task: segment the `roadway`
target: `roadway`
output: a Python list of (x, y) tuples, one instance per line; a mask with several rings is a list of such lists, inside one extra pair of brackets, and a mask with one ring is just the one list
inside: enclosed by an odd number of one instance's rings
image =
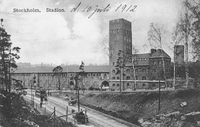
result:
[[(137, 127), (139, 126), (130, 123), (123, 120), (119, 119), (113, 117), (92, 109), (82, 106), (80, 108), (87, 111), (87, 114), (89, 118), (89, 124), (85, 125), (78, 124), (77, 126), (80, 127), (85, 127), (83, 126), (92, 127)], [(72, 108), (76, 113), (78, 108), (73, 106), (69, 106), (67, 101), (66, 101), (62, 99), (50, 96), (48, 96), (48, 103), (47, 103), (42, 106), (47, 108), (45, 109), (53, 113), (54, 106), (56, 109), (56, 114), (57, 116), (61, 116), (66, 115), (66, 107), (68, 107), (68, 114), (71, 114)], [(28, 100), (31, 100), (31, 95), (29, 90), (28, 89), (28, 93), (24, 98)], [(34, 97), (34, 102), (38, 104), (38, 106), (40, 102), (40, 98), (36, 97)], [(72, 115), (69, 115), (68, 117), (68, 121), (74, 123), (74, 119), (73, 119)], [(66, 119), (64, 116), (63, 119)]]

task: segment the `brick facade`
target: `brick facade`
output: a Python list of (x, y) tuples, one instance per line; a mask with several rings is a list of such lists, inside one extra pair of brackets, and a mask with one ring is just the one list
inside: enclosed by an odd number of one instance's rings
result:
[[(100, 66), (91, 68), (93, 69), (88, 70), (86, 66), (85, 71), (87, 74), (79, 85), (81, 88), (88, 89), (92, 87), (97, 89), (103, 86), (108, 86), (112, 90), (120, 90), (120, 85), (122, 91), (129, 89), (133, 90), (136, 89), (150, 89), (158, 87), (158, 83), (153, 83), (148, 81), (161, 80), (170, 78), (170, 74), (171, 70), (170, 69), (171, 59), (169, 55), (165, 51), (161, 49), (151, 49), (150, 53), (140, 54), (132, 54), (132, 33), (131, 22), (124, 19), (118, 19), (109, 21), (109, 66), (101, 68)], [(22, 73), (16, 73), (12, 75), (12, 77), (21, 80), (25, 86), (30, 87), (33, 79), (33, 75), (36, 75), (37, 83), (36, 83), (38, 87), (42, 87), (54, 89), (58, 89), (58, 77), (53, 73), (51, 68), (46, 72), (41, 72), (29, 73), (23, 72), (30, 68), (25, 68)], [(64, 69), (60, 76), (60, 84), (62, 89), (74, 89), (75, 87), (74, 79), (73, 78), (78, 71), (78, 67), (76, 67), (70, 71), (70, 68)], [(125, 65), (121, 67), (116, 67), (119, 57), (118, 52), (121, 51), (122, 63)], [(122, 73), (117, 73), (119, 69)], [(163, 72), (166, 75), (161, 76)], [(32, 72), (30, 69), (28, 72)], [(42, 67), (41, 69), (37, 71), (41, 71)]]
[[(145, 80), (163, 80), (170, 77), (170, 69), (171, 59), (169, 55), (164, 51), (161, 49), (151, 49), (150, 53), (142, 54), (132, 54), (132, 39), (131, 22), (128, 21), (124, 19), (118, 19), (114, 20), (109, 21), (109, 46), (110, 57), (109, 61), (111, 69), (110, 72), (110, 88), (112, 89), (119, 90), (121, 85), (121, 90), (132, 89), (141, 89), (146, 88), (144, 89), (150, 88), (157, 87), (157, 83), (153, 83), (145, 82)], [(119, 55), (118, 54), (119, 50), (122, 50), (124, 54), (123, 53), (125, 59), (127, 59), (123, 68), (117, 68), (116, 65), (117, 59), (119, 59)], [(134, 79), (136, 78), (136, 80), (143, 80), (143, 83), (142, 81), (135, 83)], [(115, 74), (117, 73), (117, 69), (121, 69), (121, 73)], [(135, 70), (135, 75), (134, 77), (134, 72), (133, 67)], [(162, 72), (164, 76), (162, 76), (161, 78)], [(121, 74), (121, 79), (120, 77)]]

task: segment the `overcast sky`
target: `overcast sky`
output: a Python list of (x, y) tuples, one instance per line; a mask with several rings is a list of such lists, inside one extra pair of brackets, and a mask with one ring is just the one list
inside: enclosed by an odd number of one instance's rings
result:
[[(147, 33), (151, 22), (162, 23), (167, 31), (166, 43), (171, 42), (170, 35), (173, 28), (182, 10), (182, 0), (109, 0), (38, 0), (0, 0), (0, 18), (4, 18), (4, 26), (8, 33), (11, 34), (11, 41), (13, 42), (13, 46), (19, 46), (21, 49), (19, 62), (28, 62), (35, 64), (43, 63), (60, 65), (62, 63), (67, 64), (80, 64), (82, 60), (87, 64), (103, 64), (108, 63), (108, 56), (104, 53), (101, 42), (108, 34), (108, 30), (109, 20), (120, 18), (126, 19), (132, 22), (132, 28), (133, 44), (138, 48), (140, 53), (145, 53), (150, 51), (150, 47), (143, 48), (143, 45), (148, 43)], [(21, 9), (27, 8), (32, 9), (40, 9), (41, 13), (21, 13), (12, 12), (14, 8)], [(98, 5), (99, 8), (105, 8), (109, 3), (110, 5), (108, 12), (95, 13), (92, 17), (88, 18)], [(119, 12), (123, 5), (127, 5), (127, 10), (130, 5), (132, 10), (136, 4), (135, 12)], [(46, 12), (46, 8), (53, 8), (65, 9), (66, 12), (58, 13), (60, 12)], [(69, 12), (76, 6), (81, 2), (81, 3), (76, 12)], [(92, 6), (91, 11), (87, 12), (82, 11), (88, 6)], [(171, 55), (170, 50), (165, 47), (166, 51)], [(115, 10), (122, 4), (122, 5), (116, 12)]]

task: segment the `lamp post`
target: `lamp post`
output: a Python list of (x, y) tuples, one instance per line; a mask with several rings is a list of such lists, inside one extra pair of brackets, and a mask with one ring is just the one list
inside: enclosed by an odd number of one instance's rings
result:
[(119, 66), (120, 70), (120, 93), (121, 91), (121, 66)]
[(80, 110), (80, 105), (79, 92), (79, 87), (78, 83), (80, 83), (77, 81), (84, 81), (80, 79), (82, 79), (85, 72), (84, 69), (84, 64), (82, 61), (81, 64), (79, 68), (80, 71), (77, 73), (76, 74), (75, 79), (74, 77), (75, 80), (77, 92), (78, 108), (78, 113)]
[(48, 76), (48, 96), (49, 94), (49, 74)]
[(158, 107), (158, 111), (160, 111), (160, 103), (161, 99), (160, 90), (160, 78), (159, 81), (159, 102)]
[(78, 73), (76, 73), (75, 78), (74, 76), (76, 87), (77, 99), (78, 103), (77, 101), (78, 105), (78, 113), (80, 111), (80, 107), (79, 98), (79, 93), (78, 80)]
[(79, 82), (81, 78), (80, 72), (77, 72), (74, 78), (76, 86), (77, 99), (78, 109), (78, 113), (80, 110), (80, 104), (79, 91)]
[(36, 77), (34, 73), (33, 79), (31, 83), (31, 100), (33, 108), (34, 106), (34, 95), (32, 90), (35, 83), (36, 83), (36, 79), (35, 81)]
[(33, 100), (34, 102), (32, 91), (33, 82), (31, 82), (31, 103), (33, 107)]

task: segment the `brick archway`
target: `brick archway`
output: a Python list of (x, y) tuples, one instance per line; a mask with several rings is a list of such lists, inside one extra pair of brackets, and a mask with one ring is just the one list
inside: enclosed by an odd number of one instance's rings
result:
[(70, 81), (70, 86), (73, 85), (74, 87), (74, 82), (72, 81)]
[(109, 82), (107, 81), (103, 81), (101, 84), (101, 89), (103, 86), (108, 87), (109, 87)]

